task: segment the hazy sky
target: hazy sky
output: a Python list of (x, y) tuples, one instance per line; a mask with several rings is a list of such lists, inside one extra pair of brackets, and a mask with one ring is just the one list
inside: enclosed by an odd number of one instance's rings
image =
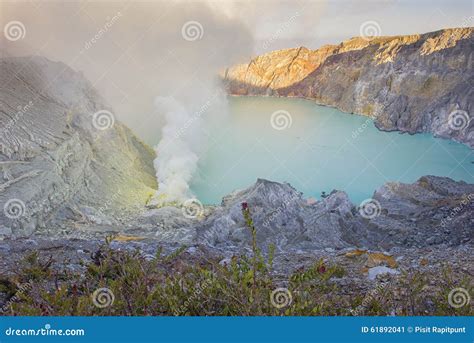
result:
[[(336, 44), (345, 39), (360, 35), (361, 27), (368, 22), (376, 28), (376, 34), (387, 35), (421, 33), (448, 27), (474, 26), (474, 0), (370, 0), (221, 1), (39, 1), (0, 1), (0, 26), (4, 32), (0, 37), (1, 55), (43, 55), (53, 60), (62, 61), (84, 74), (110, 103), (117, 117), (133, 129), (150, 144), (156, 144), (163, 117), (154, 104), (155, 97), (172, 94), (181, 100), (198, 107), (205, 101), (213, 78), (220, 68), (245, 60), (256, 53), (303, 45), (313, 49), (328, 43)], [(5, 26), (13, 21), (20, 22), (25, 29), (20, 40), (6, 40)]]
[[(255, 51), (259, 53), (275, 49), (304, 45), (310, 48), (316, 48), (324, 44), (336, 44), (345, 39), (360, 35), (360, 25), (367, 21), (375, 21), (380, 25), (380, 35), (395, 35), (430, 32), (443, 28), (466, 26), (474, 26), (474, 0), (320, 0), (310, 0), (280, 1), (263, 0), (259, 1), (216, 1), (214, 6), (243, 21), (251, 28), (256, 40)], [(261, 44), (270, 40), (272, 44)]]

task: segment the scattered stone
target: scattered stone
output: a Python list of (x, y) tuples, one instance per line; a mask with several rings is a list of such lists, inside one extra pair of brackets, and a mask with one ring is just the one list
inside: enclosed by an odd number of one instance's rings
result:
[(132, 236), (128, 236), (119, 234), (111, 238), (115, 241), (123, 242), (134, 241), (139, 241), (145, 239), (145, 237)]
[(0, 226), (0, 240), (6, 239), (11, 237), (13, 233), (12, 234), (12, 229), (9, 227), (4, 226)]
[(368, 253), (367, 263), (367, 267), (371, 268), (376, 266), (387, 265), (392, 268), (396, 268), (398, 265), (396, 261), (392, 256), (381, 253), (375, 252), (373, 253)]
[(368, 269), (368, 279), (370, 280), (374, 280), (376, 279), (378, 275), (389, 274), (397, 274), (401, 273), (397, 270), (383, 266), (376, 266), (378, 267), (373, 267)]

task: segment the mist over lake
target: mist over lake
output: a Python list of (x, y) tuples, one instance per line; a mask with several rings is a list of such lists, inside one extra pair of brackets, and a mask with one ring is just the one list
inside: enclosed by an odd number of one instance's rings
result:
[[(32, 0), (0, 2), (0, 303), (0, 318), (5, 318), (5, 336), (74, 336), (87, 342), (148, 341), (187, 342), (306, 342), (312, 338), (333, 342), (394, 340), (403, 336), (404, 343), (423, 340), (449, 332), (449, 341), (465, 338), (467, 318), (474, 315), (472, 303), (474, 279), (474, 21), (472, 0), (398, 1), (351, 0), (247, 1), (223, 0), (136, 1)], [(173, 325), (176, 316), (188, 317), (197, 324), (184, 331), (181, 319)], [(356, 330), (333, 330), (349, 320)], [(332, 317), (350, 317), (331, 326)], [(273, 328), (260, 321), (271, 319)]]
[(288, 182), (307, 197), (320, 198), (322, 191), (328, 194), (334, 189), (346, 191), (353, 203), (359, 203), (372, 196), (374, 191), (385, 183), (391, 181), (411, 183), (424, 175), (444, 176), (472, 183), (474, 171), (472, 150), (460, 143), (435, 137), (427, 133), (413, 135), (381, 131), (376, 128), (369, 117), (347, 114), (333, 108), (318, 105), (307, 100), (284, 98), (246, 97), (229, 97), (230, 115), (209, 130), (210, 145), (200, 161), (198, 174), (194, 177), (191, 188), (199, 200), (207, 204), (219, 204), (222, 197), (232, 191), (244, 188), (260, 177), (281, 182)]

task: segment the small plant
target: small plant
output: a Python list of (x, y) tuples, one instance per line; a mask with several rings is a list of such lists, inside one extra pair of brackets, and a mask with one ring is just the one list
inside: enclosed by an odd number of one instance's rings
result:
[(256, 287), (257, 269), (258, 269), (257, 265), (260, 255), (261, 255), (257, 245), (257, 233), (251, 216), (249, 206), (248, 208), (248, 203), (244, 202), (240, 205), (242, 205), (242, 211), (245, 221), (247, 227), (250, 231), (252, 240), (252, 250), (253, 254), (252, 258), (253, 272), (253, 277), (252, 275), (254, 289)]
[[(446, 265), (440, 277), (410, 269), (375, 292), (362, 288), (351, 279), (345, 279), (342, 288), (338, 280), (346, 276), (346, 271), (341, 267), (322, 258), (305, 268), (300, 268), (288, 276), (275, 276), (273, 265), (275, 246), (269, 246), (266, 260), (257, 244), (257, 233), (248, 204), (242, 203), (242, 214), (251, 237), (252, 255), (235, 255), (223, 266), (219, 257), (198, 260), (183, 253), (186, 247), (182, 247), (167, 255), (159, 248), (153, 259), (147, 259), (138, 251), (115, 251), (107, 241), (83, 263), (84, 271), (71, 272), (66, 266), (54, 265), (53, 258), (33, 253), (20, 262), (16, 276), (0, 276), (0, 299), (13, 299), (0, 315), (69, 316), (81, 316), (100, 315), (107, 316), (190, 315), (217, 316), (304, 315), (308, 316), (357, 315), (474, 315), (472, 306), (453, 307), (447, 299), (454, 290), (461, 288), (472, 294), (472, 279), (457, 275)], [(100, 291), (105, 291), (108, 297), (105, 303), (93, 298)], [(18, 285), (26, 282), (30, 285), (20, 293)]]

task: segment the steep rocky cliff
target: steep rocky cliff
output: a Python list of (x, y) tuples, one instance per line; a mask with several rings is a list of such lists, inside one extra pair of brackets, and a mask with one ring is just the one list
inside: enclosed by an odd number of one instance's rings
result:
[[(219, 206), (206, 207), (197, 217), (185, 216), (181, 209), (169, 206), (150, 210), (133, 219), (133, 225), (105, 225), (78, 222), (72, 235), (59, 232), (39, 232), (29, 238), (33, 240), (40, 239), (53, 241), (55, 246), (67, 245), (82, 249), (84, 244), (101, 244), (105, 236), (115, 237), (119, 247), (142, 250), (144, 254), (154, 256), (159, 245), (169, 252), (183, 246), (204, 248), (211, 254), (217, 253), (227, 256), (249, 251), (251, 244), (251, 235), (242, 214), (242, 202), (248, 204), (257, 233), (257, 245), (266, 253), (273, 244), (276, 253), (291, 259), (294, 253), (334, 252), (357, 248), (384, 251), (401, 251), (407, 249), (441, 249), (467, 247), (472, 250), (474, 215), (474, 185), (441, 177), (426, 176), (411, 185), (395, 182), (385, 184), (375, 192), (370, 202), (361, 206), (351, 203), (345, 192), (333, 190), (326, 198), (316, 202), (310, 202), (299, 192), (289, 185), (260, 179), (253, 185), (244, 190), (237, 191), (225, 197)], [(0, 257), (5, 248), (0, 239)], [(13, 240), (7, 240), (7, 246), (15, 244)]]
[(197, 241), (226, 250), (250, 246), (250, 236), (241, 213), (241, 202), (247, 202), (251, 210), (257, 233), (257, 239), (262, 248), (274, 244), (278, 251), (309, 251), (327, 248), (338, 249), (352, 246), (388, 250), (394, 247), (423, 247), (442, 244), (453, 246), (467, 244), (473, 239), (474, 211), (474, 185), (461, 182), (456, 182), (448, 178), (425, 176), (412, 184), (388, 183), (376, 191), (368, 204), (357, 206), (351, 203), (346, 193), (342, 191), (334, 191), (326, 198), (311, 204), (296, 190), (289, 185), (259, 179), (255, 185), (247, 189), (225, 197), (222, 204), (197, 227)]
[(449, 138), (474, 146), (474, 96), (474, 28), (457, 28), (417, 35), (385, 37), (356, 37), (337, 45), (324, 46), (314, 51), (303, 47), (272, 52), (255, 58), (248, 63), (229, 68), (222, 75), (229, 93), (236, 95), (262, 95), (311, 98), (321, 104), (336, 107), (345, 112), (360, 114), (373, 117), (377, 126), (383, 130), (398, 130), (411, 133), (422, 132), (431, 132), (438, 136)]
[[(300, 192), (289, 185), (259, 179), (252, 187), (225, 196), (221, 205), (202, 208), (195, 216), (186, 215), (185, 208), (165, 207), (146, 210), (145, 204), (157, 188), (152, 164), (154, 154), (111, 115), (112, 109), (107, 107), (87, 80), (62, 63), (55, 63), (40, 57), (27, 58), (5, 58), (0, 60), (0, 121), (2, 129), (0, 136), (1, 151), (0, 158), (1, 175), (0, 192), (0, 237), (39, 236), (54, 239), (63, 237), (89, 239), (111, 234), (127, 234), (167, 245), (202, 245), (225, 252), (237, 251), (249, 248), (250, 236), (241, 213), (241, 203), (248, 202), (256, 226), (258, 243), (264, 248), (273, 243), (279, 252), (341, 249), (355, 246), (382, 249), (397, 247), (421, 247), (444, 244), (458, 246), (472, 241), (474, 186), (446, 178), (424, 177), (414, 184), (388, 183), (374, 193), (372, 203), (362, 209), (351, 203), (344, 191), (334, 191), (321, 201), (307, 201)], [(97, 113), (109, 115), (99, 120)]]
[(155, 153), (136, 138), (130, 130), (115, 120), (111, 109), (107, 107), (89, 82), (80, 74), (62, 63), (50, 61), (42, 57), (0, 58), (0, 172), (0, 234), (17, 236), (28, 235), (40, 227), (59, 225), (66, 220), (89, 223), (103, 221), (118, 222), (121, 218), (142, 208), (156, 187), (156, 183), (152, 163)]

